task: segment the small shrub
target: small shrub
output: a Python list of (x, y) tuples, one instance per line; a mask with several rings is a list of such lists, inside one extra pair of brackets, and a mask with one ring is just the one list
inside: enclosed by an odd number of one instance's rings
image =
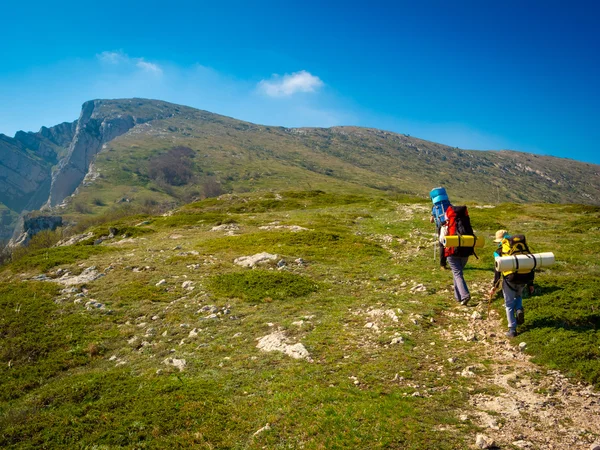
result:
[(187, 147), (178, 146), (173, 148), (166, 153), (158, 156), (150, 160), (148, 173), (150, 178), (160, 183), (166, 183), (172, 186), (181, 186), (190, 182), (194, 176), (192, 159), (195, 154), (193, 150)]
[(227, 297), (236, 297), (252, 302), (279, 300), (302, 297), (314, 292), (318, 289), (318, 285), (309, 278), (286, 272), (278, 272), (263, 270), (254, 270), (242, 272), (218, 275), (212, 278), (209, 283), (210, 287), (216, 295)]

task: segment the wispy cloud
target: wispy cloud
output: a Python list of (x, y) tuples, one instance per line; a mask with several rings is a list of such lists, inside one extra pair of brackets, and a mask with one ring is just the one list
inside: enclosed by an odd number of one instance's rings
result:
[(115, 65), (121, 63), (126, 62), (130, 59), (124, 52), (120, 50), (121, 51), (105, 51), (100, 53), (96, 55), (96, 58), (103, 63), (107, 64), (111, 64)]
[(304, 70), (290, 74), (286, 74), (282, 76), (275, 74), (268, 80), (261, 80), (258, 84), (259, 91), (271, 97), (287, 97), (300, 92), (309, 93), (314, 92), (321, 88), (324, 84), (320, 78)]
[(137, 67), (145, 71), (158, 74), (162, 74), (162, 70), (160, 66), (154, 63), (147, 62), (142, 59), (140, 59), (136, 64)]
[(157, 75), (161, 75), (163, 73), (163, 69), (158, 64), (146, 61), (143, 57), (131, 57), (121, 50), (116, 51), (104, 51), (96, 55), (96, 58), (103, 64), (115, 66), (124, 66), (132, 68), (134, 67), (143, 71)]

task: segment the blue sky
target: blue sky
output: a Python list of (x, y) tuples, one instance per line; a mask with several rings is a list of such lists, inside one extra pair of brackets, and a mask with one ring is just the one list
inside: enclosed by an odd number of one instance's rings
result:
[(3, 18), (0, 30), (0, 132), (13, 136), (16, 130), (34, 130), (77, 118), (82, 102), (95, 98), (148, 97), (175, 102), (257, 123), (288, 126), (360, 125), (386, 129), (466, 149), (511, 149), (564, 157), (600, 164), (600, 28), (597, 24), (600, 3), (591, 1), (468, 1), (324, 2), (158, 1), (127, 2), (108, 0), (98, 3), (64, 1), (59, 3), (9, 0), (0, 6)]

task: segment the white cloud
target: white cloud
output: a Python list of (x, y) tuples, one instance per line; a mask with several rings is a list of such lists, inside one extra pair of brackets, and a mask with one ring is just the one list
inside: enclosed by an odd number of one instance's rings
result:
[(287, 97), (299, 92), (303, 92), (307, 93), (314, 92), (324, 85), (323, 81), (319, 77), (315, 76), (304, 70), (290, 74), (286, 74), (282, 76), (276, 74), (269, 80), (263, 80), (258, 83), (258, 90), (271, 97)]
[(128, 67), (136, 67), (145, 72), (161, 75), (163, 71), (161, 67), (158, 64), (149, 62), (143, 58), (131, 57), (121, 50), (117, 51), (105, 51), (96, 55), (96, 58), (102, 63), (108, 65)]
[(127, 62), (129, 58), (126, 54), (121, 51), (105, 51), (95, 56), (103, 63), (116, 65), (123, 62)]
[(139, 59), (136, 64), (137, 67), (147, 72), (149, 72), (157, 74), (162, 74), (162, 70), (160, 66), (154, 63), (152, 63), (142, 60), (144, 59)]

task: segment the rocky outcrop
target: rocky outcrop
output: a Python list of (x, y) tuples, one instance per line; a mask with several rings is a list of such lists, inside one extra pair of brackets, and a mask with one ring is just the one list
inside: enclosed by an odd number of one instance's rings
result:
[(74, 192), (84, 179), (95, 156), (101, 149), (103, 144), (127, 132), (137, 124), (174, 115), (171, 105), (167, 103), (137, 99), (130, 100), (95, 100), (84, 103), (76, 128), (74, 136), (65, 158), (60, 162), (58, 170), (53, 177), (47, 204), (49, 206), (54, 206), (59, 204)]
[(20, 142), (4, 135), (0, 135), (0, 202), (14, 211), (19, 212), (25, 208), (41, 186), (50, 179), (50, 175), (51, 166), (42, 159), (35, 158), (35, 154), (30, 153), (26, 147)]
[(27, 245), (31, 238), (40, 232), (46, 230), (55, 230), (62, 225), (62, 217), (58, 216), (38, 216), (34, 217), (24, 217), (20, 219), (19, 224), (15, 230), (13, 237), (9, 242), (7, 246), (9, 249), (21, 246)]
[(37, 209), (47, 202), (51, 184), (51, 169), (64, 155), (73, 138), (76, 127), (76, 122), (71, 123), (65, 123), (49, 128), (43, 127), (38, 133), (18, 131), (13, 139), (0, 133), (0, 201), (14, 212), (19, 213), (25, 210), (32, 210)]

